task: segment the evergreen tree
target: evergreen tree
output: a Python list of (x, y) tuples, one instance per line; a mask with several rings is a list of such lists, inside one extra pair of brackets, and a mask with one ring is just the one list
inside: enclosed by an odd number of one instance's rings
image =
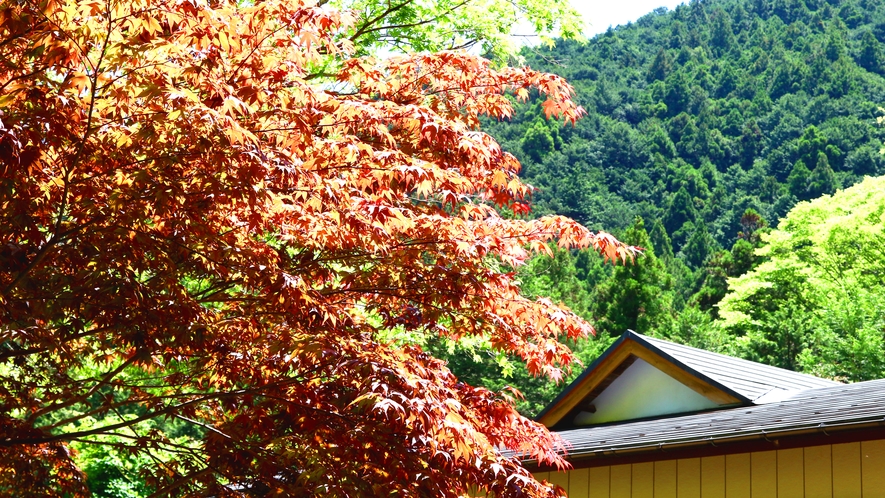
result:
[(674, 254), (670, 238), (660, 219), (656, 219), (649, 234), (651, 246), (655, 254), (659, 255), (660, 259), (666, 262), (674, 258)]
[(742, 275), (751, 270), (760, 259), (755, 255), (755, 251), (760, 242), (760, 239), (756, 239), (755, 243), (750, 240), (739, 238), (735, 243), (731, 250), (732, 265), (728, 272), (728, 276), (735, 277)]
[(741, 166), (745, 169), (752, 167), (756, 155), (759, 142), (762, 140), (762, 133), (758, 126), (753, 120), (745, 124), (741, 133), (739, 158)]
[(656, 257), (642, 218), (637, 217), (632, 227), (627, 230), (622, 239), (626, 243), (646, 248), (642, 256), (636, 258), (635, 263), (616, 267), (609, 278), (598, 287), (594, 300), (593, 314), (598, 335), (618, 336), (628, 328), (644, 334), (652, 334), (666, 330), (671, 322), (672, 280), (661, 261)]
[(880, 44), (871, 31), (865, 31), (861, 39), (861, 47), (860, 54), (857, 60), (858, 64), (869, 71), (877, 73), (881, 73), (882, 69), (882, 54)]
[(659, 80), (664, 80), (671, 71), (672, 69), (672, 63), (666, 49), (662, 47), (659, 50), (647, 74), (647, 81), (651, 82)]
[(701, 310), (710, 312), (714, 318), (717, 310), (715, 306), (725, 295), (727, 291), (727, 281), (730, 271), (734, 264), (732, 254), (728, 251), (722, 250), (716, 252), (707, 262), (702, 269), (700, 276), (701, 280), (698, 291), (691, 297), (688, 303), (690, 307), (696, 307)]
[(730, 16), (720, 9), (717, 9), (713, 14), (712, 30), (710, 44), (713, 48), (716, 55), (721, 55), (731, 50), (734, 44), (734, 35), (732, 29), (731, 20)]
[(826, 42), (825, 52), (827, 59), (834, 62), (845, 54), (845, 44), (843, 39), (841, 33), (835, 30), (831, 30)]
[(810, 173), (808, 180), (807, 194), (809, 198), (815, 198), (825, 194), (832, 194), (838, 187), (834, 171), (829, 165), (829, 161), (825, 153), (821, 152), (818, 155), (816, 167)]
[(708, 257), (712, 255), (715, 251), (717, 246), (716, 242), (710, 234), (705, 223), (700, 221), (695, 224), (695, 228), (685, 245), (682, 252), (687, 263), (693, 268), (698, 268), (702, 266)]
[(794, 165), (787, 179), (788, 188), (790, 193), (800, 200), (805, 200), (809, 197), (807, 195), (809, 178), (811, 173), (805, 164), (803, 160), (799, 159)]
[(769, 231), (766, 220), (753, 209), (749, 207), (741, 217), (740, 222), (742, 229), (730, 251), (723, 250), (717, 251), (705, 263), (700, 275), (702, 279), (698, 291), (689, 299), (689, 304), (709, 313), (714, 318), (718, 317), (718, 310), (716, 306), (728, 291), (728, 278), (740, 276), (751, 270), (759, 260), (755, 255), (755, 250), (761, 243), (761, 234)]
[(690, 222), (694, 222), (697, 218), (697, 212), (691, 197), (683, 184), (674, 195), (667, 209), (664, 220), (664, 226), (668, 233), (673, 233), (682, 228), (685, 223)]
[(694, 285), (694, 280), (692, 271), (685, 263), (683, 259), (675, 257), (671, 240), (661, 220), (656, 219), (649, 236), (655, 254), (659, 256), (660, 261), (664, 264), (667, 273), (671, 276), (673, 293), (673, 310), (681, 310), (686, 299), (690, 294)]
[(664, 102), (667, 106), (668, 114), (674, 116), (687, 110), (691, 95), (691, 90), (689, 86), (687, 78), (684, 72), (679, 71), (666, 78), (666, 92), (664, 98)]

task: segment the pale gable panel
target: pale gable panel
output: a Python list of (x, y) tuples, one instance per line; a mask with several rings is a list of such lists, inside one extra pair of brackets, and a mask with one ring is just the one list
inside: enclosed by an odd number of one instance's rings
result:
[(717, 408), (719, 405), (643, 360), (637, 359), (592, 401), (588, 401), (596, 412), (582, 411), (574, 419), (574, 425), (587, 425), (680, 413), (693, 412)]

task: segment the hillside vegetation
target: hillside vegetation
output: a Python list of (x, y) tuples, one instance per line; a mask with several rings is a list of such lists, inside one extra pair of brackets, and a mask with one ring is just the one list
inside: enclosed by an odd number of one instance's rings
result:
[[(625, 328), (780, 366), (853, 381), (882, 376), (885, 359), (882, 349), (884, 283), (881, 270), (881, 207), (856, 205), (871, 216), (851, 218), (852, 228), (835, 235), (821, 228), (838, 226), (824, 218), (849, 198), (829, 195), (885, 172), (885, 160), (880, 152), (885, 134), (877, 122), (885, 96), (885, 1), (724, 0), (694, 1), (670, 11), (658, 9), (633, 24), (612, 29), (585, 44), (561, 40), (554, 48), (536, 48), (523, 53), (531, 67), (557, 73), (569, 79), (588, 115), (574, 126), (545, 119), (539, 104), (521, 104), (511, 120), (487, 123), (486, 128), (523, 162), (522, 177), (535, 187), (535, 215), (553, 212), (568, 215), (594, 228), (613, 231), (625, 241), (648, 249), (633, 266), (609, 268), (579, 252), (557, 251), (555, 259), (543, 258), (521, 270), (525, 291), (563, 301), (598, 326), (598, 338), (575, 346), (588, 362)], [(534, 381), (500, 359), (475, 354), (451, 359), (456, 370), (471, 381), (497, 386), (509, 382), (521, 386), (528, 396), (522, 410), (536, 412), (560, 387)], [(833, 265), (821, 270), (818, 248), (784, 258), (782, 239), (797, 230), (809, 234), (803, 243), (812, 248), (825, 244)], [(870, 202), (885, 195), (885, 184), (869, 181), (850, 202)], [(848, 269), (829, 281), (820, 276), (843, 266)], [(750, 292), (752, 285), (781, 292)], [(770, 281), (783, 276), (793, 288)], [(809, 206), (823, 214), (812, 220)]]
[[(729, 248), (737, 238), (740, 217), (750, 207), (764, 218), (774, 223), (798, 201), (811, 199), (857, 182), (864, 175), (885, 174), (885, 162), (878, 152), (884, 136), (875, 121), (885, 97), (885, 46), (885, 1), (820, 2), (748, 1), (692, 2), (671, 12), (657, 10), (632, 25), (611, 30), (583, 45), (571, 41), (525, 53), (530, 66), (564, 75), (575, 87), (578, 101), (589, 113), (575, 128), (544, 119), (538, 104), (522, 106), (512, 121), (497, 123), (490, 129), (524, 164), (524, 176), (539, 189), (535, 208), (569, 215), (595, 228), (626, 229), (637, 215), (663, 223), (677, 253), (682, 252), (694, 233), (703, 227), (717, 245)], [(690, 266), (699, 267), (703, 255), (683, 253)]]

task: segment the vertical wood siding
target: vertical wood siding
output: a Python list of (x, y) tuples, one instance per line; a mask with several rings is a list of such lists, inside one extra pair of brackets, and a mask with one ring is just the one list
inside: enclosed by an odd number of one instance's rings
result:
[(817, 446), (804, 448), (805, 489), (808, 496), (822, 495), (823, 496), (831, 496), (833, 488), (832, 446)]
[(660, 461), (654, 463), (654, 497), (659, 498), (677, 498), (677, 461), (673, 460), (668, 461)]
[(689, 459), (683, 459), (677, 460), (677, 498), (700, 498), (700, 485), (701, 481), (700, 474), (700, 458), (693, 458)]
[(726, 480), (725, 495), (728, 498), (751, 498), (751, 454), (747, 453), (741, 454), (726, 455), (725, 476)]
[(776, 455), (777, 461), (777, 483), (778, 490), (777, 494), (778, 498), (802, 498), (805, 496), (804, 483), (804, 448), (794, 448), (796, 449), (778, 450)]
[(590, 491), (588, 498), (610, 498), (610, 478), (611, 476), (610, 467), (598, 467), (594, 468), (590, 468), (590, 481), (588, 484)]
[(634, 464), (632, 470), (632, 498), (654, 498), (654, 491), (655, 473), (654, 462), (646, 462), (644, 463)]
[(632, 469), (633, 465), (617, 465), (611, 467), (610, 486), (610, 498), (632, 498)]
[(560, 485), (574, 498), (827, 498), (885, 498), (885, 440), (859, 442), (770, 451), (588, 468), (559, 473), (555, 472), (537, 473), (537, 477)]
[(701, 496), (705, 498), (725, 498), (725, 456), (715, 456), (701, 459)]
[(844, 444), (832, 445), (831, 449), (832, 453), (832, 492), (834, 498), (854, 498), (861, 497), (861, 476), (860, 443), (846, 443)]
[(754, 498), (777, 498), (777, 455), (776, 451), (768, 451), (766, 452), (757, 452), (751, 453), (751, 496)]

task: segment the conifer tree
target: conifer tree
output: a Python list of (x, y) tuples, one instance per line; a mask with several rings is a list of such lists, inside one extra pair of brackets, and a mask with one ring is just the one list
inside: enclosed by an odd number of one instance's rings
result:
[(815, 168), (810, 173), (808, 179), (807, 194), (808, 198), (815, 198), (825, 194), (830, 194), (834, 192), (838, 186), (834, 171), (829, 165), (829, 161), (825, 153), (819, 152)]
[(647, 75), (647, 80), (651, 82), (665, 79), (672, 69), (672, 63), (666, 49), (661, 47), (656, 55)]
[(703, 221), (700, 221), (695, 224), (695, 228), (685, 245), (682, 251), (686, 261), (692, 268), (698, 268), (702, 266), (706, 260), (715, 250), (717, 245)]
[(671, 241), (660, 219), (656, 219), (649, 234), (649, 238), (651, 243), (651, 249), (659, 256), (661, 260), (666, 261), (670, 260), (674, 258), (674, 254)]
[(865, 31), (861, 39), (861, 50), (860, 55), (857, 60), (857, 63), (869, 71), (877, 73), (881, 73), (882, 69), (882, 53), (880, 44), (871, 31)]
[(809, 177), (812, 172), (808, 169), (803, 160), (799, 159), (794, 165), (787, 179), (787, 183), (789, 191), (792, 195), (801, 200), (807, 199)]
[(600, 285), (595, 296), (594, 318), (598, 334), (616, 336), (629, 329), (645, 334), (653, 334), (666, 328), (672, 318), (670, 314), (672, 297), (672, 280), (661, 261), (656, 257), (643, 221), (641, 217), (637, 217), (634, 223), (622, 237), (625, 242), (645, 249), (644, 253), (631, 264), (615, 268), (610, 278)]
[(691, 196), (683, 184), (675, 194), (667, 209), (664, 220), (664, 226), (669, 234), (673, 234), (675, 240), (673, 240), (674, 250), (678, 251), (685, 240), (685, 235), (678, 237), (677, 231), (683, 228), (688, 223), (693, 223), (697, 218), (697, 213)]

